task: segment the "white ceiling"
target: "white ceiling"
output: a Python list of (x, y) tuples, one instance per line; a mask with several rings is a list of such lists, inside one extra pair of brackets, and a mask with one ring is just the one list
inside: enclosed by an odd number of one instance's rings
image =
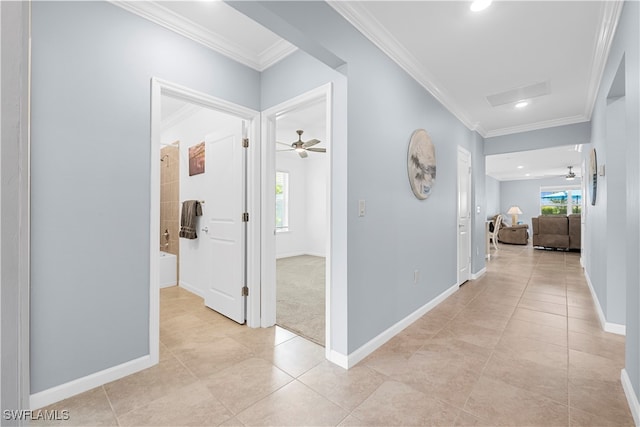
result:
[(544, 149), (486, 156), (486, 174), (500, 181), (558, 177), (565, 176), (568, 172), (568, 166), (573, 166), (573, 171), (577, 177), (581, 177), (581, 170), (582, 154), (578, 150), (583, 149), (579, 146), (572, 145)]
[[(487, 137), (591, 120), (591, 112), (621, 6), (620, 1), (496, 1), (485, 11), (471, 12), (469, 1), (333, 1), (331, 5), (423, 85), (468, 127)], [(550, 94), (530, 99), (530, 106), (516, 110), (513, 103), (493, 108), (485, 97), (545, 81), (550, 85)]]
[[(403, 68), (470, 129), (477, 130), (484, 138), (590, 120), (596, 94), (622, 5), (620, 0), (592, 1), (496, 1), (486, 10), (475, 13), (469, 10), (470, 1), (330, 1), (328, 3)], [(117, 5), (190, 38), (257, 70), (262, 71), (294, 51), (295, 47), (221, 1), (113, 1)], [(493, 107), (486, 97), (536, 84), (547, 85), (549, 93), (528, 99), (530, 104), (523, 109), (514, 109), (514, 102)], [(552, 155), (542, 155), (540, 164), (530, 163), (530, 176), (561, 175), (569, 164), (577, 164), (574, 152), (558, 149)], [(506, 162), (487, 160), (487, 173), (499, 179), (522, 179), (508, 173), (507, 167), (510, 162), (523, 163), (518, 158), (532, 159), (531, 155), (511, 153)], [(299, 116), (288, 131), (292, 137), (277, 135), (287, 141), (296, 139), (295, 128), (306, 129), (302, 140), (313, 138), (311, 125), (319, 120)], [(551, 166), (551, 158), (559, 163)]]
[(143, 17), (206, 46), (243, 64), (260, 71), (264, 70), (296, 50), (297, 48), (228, 5), (221, 1), (142, 1), (136, 0), (126, 1), (110, 0), (113, 4)]

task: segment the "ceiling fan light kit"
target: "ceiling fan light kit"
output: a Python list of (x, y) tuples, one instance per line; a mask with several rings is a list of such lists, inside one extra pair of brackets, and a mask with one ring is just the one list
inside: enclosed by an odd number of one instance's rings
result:
[(565, 176), (566, 180), (570, 181), (575, 179), (576, 175), (575, 174), (572, 170), (572, 166), (568, 166), (569, 171), (567, 175)]

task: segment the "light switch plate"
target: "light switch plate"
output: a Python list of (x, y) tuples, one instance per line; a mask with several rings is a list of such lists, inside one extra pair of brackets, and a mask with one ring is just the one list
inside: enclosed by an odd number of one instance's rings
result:
[(366, 212), (366, 204), (365, 200), (359, 200), (358, 203), (358, 216), (360, 217), (364, 217)]

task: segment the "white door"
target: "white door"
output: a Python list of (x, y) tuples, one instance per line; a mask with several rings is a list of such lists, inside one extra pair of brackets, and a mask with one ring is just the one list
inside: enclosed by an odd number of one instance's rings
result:
[(206, 242), (207, 260), (207, 287), (205, 297), (205, 305), (239, 323), (245, 323), (245, 298), (242, 293), (245, 282), (245, 248), (246, 224), (243, 220), (243, 213), (245, 212), (246, 176), (245, 160), (246, 152), (242, 145), (242, 136), (239, 129), (238, 134), (206, 142), (205, 155), (205, 171), (209, 185), (206, 194), (206, 202), (203, 206), (203, 219), (200, 233)]
[(462, 284), (471, 278), (470, 268), (471, 258), (471, 157), (469, 152), (459, 147), (458, 150), (458, 213), (457, 217), (458, 237), (458, 284)]

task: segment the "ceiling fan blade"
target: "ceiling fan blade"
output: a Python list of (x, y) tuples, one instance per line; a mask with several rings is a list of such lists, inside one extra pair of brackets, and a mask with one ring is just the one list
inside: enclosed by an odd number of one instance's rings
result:
[(281, 150), (276, 150), (276, 152), (283, 152), (294, 151), (294, 149), (285, 149)]
[(298, 153), (301, 158), (305, 158), (308, 157), (308, 153), (307, 155), (306, 151), (299, 151)]
[(317, 152), (325, 153), (326, 152), (326, 148), (307, 148), (308, 151)]
[(317, 144), (321, 142), (321, 141), (316, 139), (312, 139), (312, 140), (307, 141), (303, 143), (303, 147), (306, 148), (310, 147)]
[(283, 146), (291, 147), (291, 145), (289, 144), (278, 141), (276, 141), (276, 144), (285, 145)]

